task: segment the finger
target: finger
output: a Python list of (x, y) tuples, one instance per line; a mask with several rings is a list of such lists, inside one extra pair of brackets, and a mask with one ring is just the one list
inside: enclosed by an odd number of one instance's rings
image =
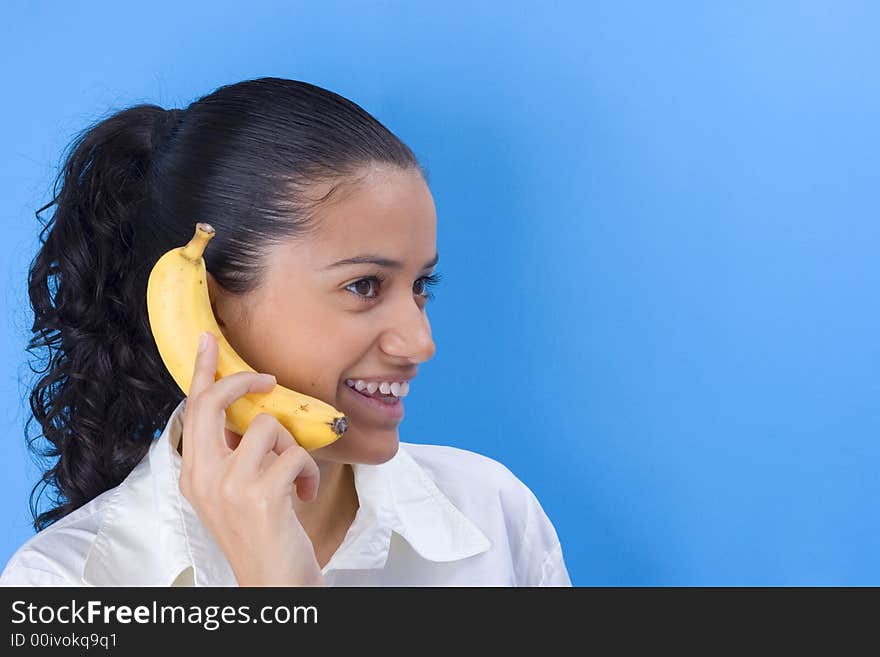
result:
[(259, 466), (259, 472), (264, 473), (268, 466), (276, 460), (280, 455), (273, 451), (268, 452), (264, 453), (263, 457)]
[(303, 501), (311, 501), (316, 497), (320, 478), (320, 471), (315, 461), (307, 451), (298, 444), (294, 444), (282, 452), (267, 468), (263, 475), (264, 483), (270, 494), (288, 494), (292, 482), (296, 484), (298, 497)]
[[(205, 332), (198, 337), (196, 357), (190, 385), (187, 395), (181, 440), (182, 458), (182, 474), (191, 472), (193, 458), (196, 450), (196, 446), (191, 438), (197, 431), (196, 427), (195, 412), (196, 400), (201, 392), (208, 389), (215, 381), (217, 358), (217, 347), (216, 338), (211, 332)], [(205, 340), (204, 345), (201, 339)]]
[(210, 388), (193, 401), (184, 420), (184, 426), (182, 440), (187, 440), (183, 447), (183, 456), (191, 465), (207, 454), (212, 461), (228, 455), (235, 450), (232, 445), (238, 442), (238, 435), (227, 428), (226, 408), (243, 395), (250, 392), (269, 392), (275, 384), (254, 372), (237, 372), (220, 379)]
[[(225, 410), (235, 401), (249, 392), (268, 392), (276, 385), (273, 377), (250, 371), (235, 372), (215, 381), (218, 345), (215, 337), (209, 333), (205, 349), (197, 358), (191, 390), (196, 389), (196, 393), (187, 399), (184, 436), (188, 436), (192, 443), (190, 452), (201, 453), (208, 449), (215, 456), (228, 454), (231, 449), (227, 441), (232, 432), (226, 429), (226, 417)], [(188, 444), (183, 445), (185, 456)], [(200, 387), (207, 382), (207, 387)]]
[[(218, 347), (217, 338), (210, 332), (205, 332), (206, 338), (205, 349), (197, 354), (188, 399), (196, 399), (204, 393), (216, 394), (219, 385), (219, 397), (224, 409), (244, 394), (255, 390), (249, 390), (247, 380), (253, 378), (261, 382), (265, 381), (259, 392), (271, 390), (275, 384), (275, 376), (249, 371), (243, 371), (234, 373), (216, 380), (216, 374), (218, 354)], [(233, 385), (230, 381), (236, 381)]]
[(214, 383), (217, 363), (217, 338), (210, 332), (204, 332), (205, 340), (205, 344), (204, 348), (200, 348), (202, 344), (197, 345), (197, 351), (190, 388), (187, 394), (187, 398), (196, 398), (202, 391), (207, 389)]
[(296, 442), (290, 433), (275, 417), (267, 413), (260, 413), (252, 420), (233, 455), (232, 467), (246, 480), (256, 479), (260, 474), (266, 457), (273, 453), (279, 455)]

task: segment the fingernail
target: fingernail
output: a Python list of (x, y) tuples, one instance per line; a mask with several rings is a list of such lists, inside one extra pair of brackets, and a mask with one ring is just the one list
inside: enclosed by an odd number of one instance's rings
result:
[(262, 374), (263, 380), (264, 378), (266, 382), (272, 383), (276, 383), (276, 378), (274, 375), (268, 374)]
[(199, 339), (198, 350), (199, 353), (203, 352), (207, 345), (207, 334), (204, 332), (202, 332)]

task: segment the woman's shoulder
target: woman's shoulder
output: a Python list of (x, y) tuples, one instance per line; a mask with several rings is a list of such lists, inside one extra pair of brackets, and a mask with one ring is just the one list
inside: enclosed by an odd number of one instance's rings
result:
[(13, 553), (0, 575), (0, 586), (83, 586), (81, 576), (87, 555), (101, 526), (108, 503), (116, 492), (116, 488), (111, 488), (30, 537)]

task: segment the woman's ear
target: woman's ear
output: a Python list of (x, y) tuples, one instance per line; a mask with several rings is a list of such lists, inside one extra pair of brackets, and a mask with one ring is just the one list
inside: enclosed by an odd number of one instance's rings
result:
[(212, 275), (208, 271), (207, 280), (208, 292), (212, 311), (219, 327), (223, 330), (225, 327), (225, 323), (223, 317), (225, 313), (225, 297), (223, 292), (223, 288), (219, 285)]

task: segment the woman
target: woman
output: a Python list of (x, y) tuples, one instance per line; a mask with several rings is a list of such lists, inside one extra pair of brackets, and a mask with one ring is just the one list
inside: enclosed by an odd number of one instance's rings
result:
[[(421, 364), (435, 354), (426, 305), (437, 278), (436, 214), (424, 171), (409, 148), (358, 105), (330, 91), (299, 81), (265, 77), (222, 87), (181, 111), (141, 104), (116, 113), (78, 135), (55, 184), (53, 219), (45, 226), (28, 281), (37, 334), (28, 347), (50, 347), (50, 366), (31, 394), (31, 405), (57, 461), (41, 478), (59, 492), (56, 506), (38, 515), (31, 493), (35, 533), (10, 559), (0, 581), (6, 585), (257, 586), (571, 586), (556, 533), (533, 493), (503, 465), (473, 452), (450, 447), (399, 442), (402, 401)], [(164, 366), (149, 328), (145, 297), (150, 268), (165, 251), (190, 241), (196, 220), (209, 222), (217, 231), (204, 254), (212, 309), (225, 338), (258, 373), (236, 373), (215, 382), (217, 340), (208, 335), (194, 365), (193, 384), (186, 399)], [(305, 451), (272, 415), (259, 415), (241, 437), (224, 427), (223, 408), (246, 392), (269, 391), (274, 383), (256, 374), (271, 373), (279, 384), (325, 401), (347, 415), (348, 428), (342, 439), (312, 452)]]

